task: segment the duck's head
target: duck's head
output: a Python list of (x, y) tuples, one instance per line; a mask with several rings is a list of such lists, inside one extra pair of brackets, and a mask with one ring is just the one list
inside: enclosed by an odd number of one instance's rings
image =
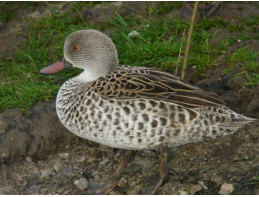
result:
[(66, 40), (64, 45), (64, 49), (63, 58), (57, 62), (45, 68), (40, 71), (41, 74), (52, 74), (60, 71), (70, 66), (79, 68), (84, 69), (84, 72), (88, 74), (86, 76), (91, 75), (97, 77), (103, 76), (115, 70), (119, 63), (118, 58), (117, 51), (112, 41), (109, 37), (102, 33), (98, 31), (94, 30), (81, 30), (73, 33), (68, 36)]

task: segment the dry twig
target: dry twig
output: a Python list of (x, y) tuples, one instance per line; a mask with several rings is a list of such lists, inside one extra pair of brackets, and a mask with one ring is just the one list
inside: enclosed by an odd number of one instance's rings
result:
[(176, 65), (175, 76), (177, 76), (178, 69), (180, 61), (180, 58), (182, 50), (183, 43), (185, 36), (185, 28), (184, 30), (181, 43), (179, 54), (177, 64)]
[(182, 69), (181, 78), (183, 80), (185, 76), (185, 73), (187, 65), (188, 55), (190, 47), (191, 42), (191, 38), (193, 30), (195, 20), (197, 12), (198, 5), (199, 1), (196, 1), (195, 4), (191, 20), (189, 31), (187, 42), (187, 43), (185, 51), (183, 65)]

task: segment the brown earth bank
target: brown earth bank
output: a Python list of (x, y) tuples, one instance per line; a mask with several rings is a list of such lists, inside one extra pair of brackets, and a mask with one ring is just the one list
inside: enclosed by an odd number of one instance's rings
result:
[[(24, 114), (15, 109), (8, 109), (0, 114), (0, 194), (84, 194), (88, 186), (87, 181), (104, 182), (108, 180), (119, 161), (123, 151), (98, 144), (72, 136), (60, 123), (55, 111), (55, 99), (48, 103), (42, 103), (34, 106)], [(168, 175), (162, 186), (156, 194), (259, 194), (258, 180), (259, 172), (259, 123), (258, 121), (241, 129), (233, 135), (219, 139), (202, 142), (169, 149), (168, 166)], [(224, 65), (224, 57), (221, 57), (220, 65), (212, 69), (207, 70), (203, 80), (197, 79), (197, 71), (191, 68), (187, 70), (186, 80), (200, 87), (205, 90), (215, 92), (225, 101), (227, 106), (236, 111), (245, 115), (259, 119), (259, 86), (253, 86), (249, 87), (244, 85), (245, 75), (236, 75), (241, 69), (238, 64), (227, 74), (223, 74), (224, 69), (229, 65)], [(159, 152), (146, 150), (144, 151), (136, 151), (134, 156), (127, 166), (126, 170), (118, 185), (110, 194), (141, 194), (142, 190), (150, 184), (150, 180), (155, 180), (158, 176)], [(224, 11), (216, 14), (225, 18), (223, 19), (235, 23), (237, 15), (248, 17), (259, 12), (255, 6), (229, 3), (225, 5)], [(122, 16), (134, 12), (145, 14), (147, 3), (141, 2), (136, 4), (116, 2), (108, 4), (105, 8), (105, 13), (112, 15), (114, 10), (118, 10)], [(92, 23), (103, 21), (106, 16), (101, 6), (97, 5), (82, 11), (83, 16)], [(9, 30), (15, 22), (10, 21), (4, 27), (0, 27), (0, 44), (9, 40), (14, 40), (14, 29)], [(259, 40), (250, 40), (234, 44), (230, 49), (234, 51), (247, 44), (253, 51), (258, 51)], [(32, 17), (43, 17), (49, 13), (47, 7), (41, 6), (35, 10), (21, 10)], [(179, 10), (168, 11), (167, 15), (177, 15), (183, 11)], [(64, 3), (56, 5), (64, 9), (68, 6)], [(219, 35), (218, 39), (224, 39), (224, 33)], [(3, 47), (0, 54), (6, 53)], [(155, 2), (148, 6), (157, 6)], [(227, 13), (226, 7), (231, 8)], [(11, 34), (5, 33), (12, 30)], [(215, 38), (210, 42), (216, 42)]]

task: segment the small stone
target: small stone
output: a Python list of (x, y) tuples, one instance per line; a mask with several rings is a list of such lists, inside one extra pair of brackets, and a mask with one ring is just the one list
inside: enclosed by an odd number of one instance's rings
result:
[(128, 35), (128, 37), (137, 37), (141, 34), (140, 33), (134, 30), (135, 31), (131, 31)]
[(63, 168), (60, 173), (60, 174), (68, 179), (71, 179), (77, 175), (74, 173), (73, 172), (71, 169), (67, 168)]
[(202, 190), (202, 189), (201, 185), (196, 184), (198, 185), (193, 185), (190, 190), (190, 194), (192, 195), (196, 193), (198, 191)]
[(74, 185), (76, 185), (76, 187), (82, 190), (84, 190), (88, 188), (88, 182), (85, 178), (81, 178), (79, 179), (74, 181)]
[(166, 184), (159, 188), (157, 192), (158, 195), (177, 195), (179, 194), (174, 183), (170, 183), (170, 182)]
[(156, 155), (154, 151), (146, 150), (144, 150), (142, 154), (143, 157), (149, 157), (147, 158), (153, 157), (157, 156)]
[(61, 194), (63, 195), (68, 195), (70, 191), (71, 190), (66, 190), (66, 191)]
[(224, 183), (221, 187), (220, 191), (218, 193), (221, 195), (227, 195), (231, 194), (234, 190), (234, 186), (235, 185), (231, 184)]
[(130, 190), (126, 193), (129, 195), (138, 195), (142, 189), (143, 188), (139, 185), (134, 186), (131, 190)]
[(29, 190), (29, 194), (36, 195), (38, 194), (38, 196), (41, 188), (41, 185), (31, 185), (28, 190)]
[(4, 195), (11, 194), (13, 193), (14, 189), (12, 186), (7, 186), (0, 188), (0, 195)]
[(55, 171), (58, 173), (61, 171), (62, 167), (63, 167), (61, 163), (56, 163), (54, 166)]
[(201, 185), (203, 189), (207, 190), (208, 188), (204, 183), (203, 181), (198, 181), (199, 185)]
[(104, 159), (98, 164), (101, 166), (105, 166), (111, 161), (108, 159)]
[(49, 169), (45, 169), (41, 170), (41, 173), (40, 178), (47, 178), (51, 175), (53, 170), (51, 169), (53, 168), (47, 168)]
[(63, 159), (67, 159), (71, 156), (70, 155), (69, 153), (60, 153), (58, 154), (60, 158), (61, 157)]
[(127, 187), (127, 181), (128, 183), (127, 178), (126, 180), (123, 176), (119, 181), (118, 186), (121, 187), (125, 187), (123, 188)]
[(182, 190), (178, 190), (179, 195), (188, 195), (188, 192)]
[(29, 163), (33, 161), (32, 160), (30, 157), (26, 157), (26, 161)]
[(86, 157), (84, 156), (80, 157), (77, 161), (78, 162), (85, 162), (86, 161)]

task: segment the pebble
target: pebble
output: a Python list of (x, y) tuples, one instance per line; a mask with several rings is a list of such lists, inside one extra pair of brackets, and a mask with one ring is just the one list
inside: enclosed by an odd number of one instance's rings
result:
[(40, 185), (31, 185), (29, 188), (29, 190), (30, 194), (35, 195), (39, 195), (40, 193), (39, 194), (41, 187)]
[(26, 157), (26, 161), (30, 163), (31, 161), (32, 163), (32, 159), (30, 157)]
[(231, 184), (224, 183), (221, 187), (220, 191), (218, 193), (221, 195), (227, 195), (231, 194), (234, 190), (234, 186), (235, 185)]
[(188, 192), (187, 192), (183, 190), (178, 190), (179, 195), (188, 195)]
[(204, 183), (203, 181), (198, 181), (198, 182), (202, 187), (203, 189), (207, 190), (208, 188)]
[(62, 167), (63, 167), (61, 163), (56, 163), (55, 165), (54, 163), (54, 168), (57, 173), (59, 173), (61, 171)]
[(128, 183), (127, 178), (126, 180), (123, 176), (119, 181), (118, 184), (119, 187), (127, 187), (127, 181)]
[(61, 157), (63, 159), (67, 159), (71, 156), (70, 155), (69, 153), (60, 153), (58, 154), (60, 158)]
[(66, 179), (70, 179), (76, 176), (75, 172), (74, 174), (72, 170), (72, 169), (67, 168), (63, 168), (60, 173), (62, 176), (63, 177)]
[(142, 189), (142, 186), (138, 185), (135, 186), (130, 190), (127, 192), (127, 195), (138, 195)]
[(148, 150), (144, 150), (142, 154), (143, 157), (147, 157), (148, 158), (157, 156), (155, 155), (157, 154), (153, 151)]
[(104, 159), (98, 164), (101, 166), (105, 166), (111, 161), (108, 159)]
[(190, 190), (190, 194), (192, 195), (196, 193), (198, 191), (202, 190), (202, 189), (201, 185), (197, 184), (198, 185), (193, 185)]
[(76, 187), (82, 190), (84, 190), (88, 188), (88, 182), (85, 178), (81, 178), (79, 179), (74, 181), (74, 185), (76, 185)]
[(85, 156), (81, 156), (77, 161), (78, 162), (85, 162), (86, 161), (86, 157)]
[(53, 168), (49, 168), (41, 170), (41, 173), (40, 178), (47, 178), (51, 175), (53, 170), (51, 169)]
[(63, 195), (68, 195), (70, 191), (71, 190), (66, 190), (66, 191), (61, 194)]

